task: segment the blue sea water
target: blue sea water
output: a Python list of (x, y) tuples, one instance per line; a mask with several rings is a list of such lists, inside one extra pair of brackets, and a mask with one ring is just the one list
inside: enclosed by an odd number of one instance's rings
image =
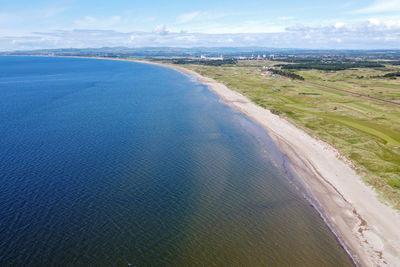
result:
[(318, 214), (302, 196), (301, 190), (296, 189), (296, 178), (291, 172), (286, 159), (263, 130), (240, 113), (219, 102), (219, 98), (206, 87), (195, 80), (171, 69), (139, 63), (91, 59), (31, 57), (0, 57), (0, 266), (316, 266), (347, 266), (352, 264), (349, 258)]

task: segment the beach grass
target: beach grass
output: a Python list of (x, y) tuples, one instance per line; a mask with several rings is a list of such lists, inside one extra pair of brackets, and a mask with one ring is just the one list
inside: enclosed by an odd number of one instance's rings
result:
[(336, 91), (323, 86), (329, 86), (388, 100), (400, 102), (400, 79), (376, 78), (387, 73), (400, 70), (400, 66), (390, 66), (378, 69), (371, 68), (353, 69), (337, 71), (303, 70), (294, 72), (304, 77), (305, 81), (294, 80), (279, 76), (275, 77), (260, 75), (265, 65), (272, 66), (281, 62), (263, 61), (240, 61), (234, 65), (212, 66), (189, 64), (181, 65), (204, 76), (209, 77), (246, 96), (255, 103), (285, 118), (311, 135), (330, 144), (338, 150), (345, 160), (363, 177), (366, 182), (376, 188), (381, 198), (400, 210), (400, 106), (353, 95), (348, 93)]

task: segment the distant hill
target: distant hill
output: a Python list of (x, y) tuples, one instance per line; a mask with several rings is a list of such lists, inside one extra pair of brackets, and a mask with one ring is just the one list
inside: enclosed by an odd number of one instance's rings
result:
[(116, 47), (105, 47), (101, 48), (74, 48), (52, 49), (28, 50), (1, 52), (0, 55), (36, 55), (59, 56), (91, 56), (114, 57), (144, 57), (148, 58), (155, 57), (199, 57), (202, 55), (212, 57), (219, 56), (223, 56), (227, 57), (260, 55), (275, 56), (305, 55), (314, 56), (328, 55), (355, 56), (360, 56), (374, 58), (386, 58), (399, 57), (400, 50), (319, 50), (297, 49), (282, 49), (262, 47), (195, 47), (191, 48), (169, 47), (144, 47), (138, 48)]

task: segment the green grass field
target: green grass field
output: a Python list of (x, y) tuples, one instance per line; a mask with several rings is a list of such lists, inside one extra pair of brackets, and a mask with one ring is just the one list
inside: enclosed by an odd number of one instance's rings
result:
[(400, 210), (400, 106), (373, 100), (325, 88), (310, 82), (334, 87), (394, 101), (400, 101), (400, 79), (372, 78), (376, 76), (382, 75), (394, 70), (400, 70), (400, 66), (391, 66), (384, 69), (373, 69), (369, 68), (334, 71), (304, 70), (294, 72), (306, 78), (304, 82), (283, 77), (274, 78), (261, 76), (261, 68), (265, 65), (272, 66), (280, 62), (262, 61), (239, 61), (236, 65), (210, 66), (187, 64), (182, 66), (214, 79), (241, 93), (249, 98), (255, 103), (285, 117), (290, 121), (310, 134), (331, 144), (343, 155), (354, 163), (354, 167), (365, 181), (376, 188), (383, 200)]

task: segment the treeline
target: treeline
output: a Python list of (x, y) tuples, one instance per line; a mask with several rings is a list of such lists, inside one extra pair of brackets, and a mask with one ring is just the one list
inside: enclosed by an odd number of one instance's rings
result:
[(393, 73), (388, 73), (384, 75), (382, 76), (386, 78), (400, 77), (400, 72), (391, 72)]
[(371, 76), (371, 78), (384, 78), (397, 79), (395, 78), (400, 77), (400, 72), (390, 72), (392, 73), (388, 73), (383, 75)]
[(379, 63), (365, 61), (367, 62), (341, 62), (325, 63), (319, 62), (321, 63), (308, 63), (286, 64), (281, 64), (276, 66), (280, 66), (283, 69), (307, 69), (305, 70), (313, 69), (329, 71), (333, 71), (344, 70), (354, 68), (381, 68), (385, 67), (385, 66)]
[(384, 64), (396, 65), (400, 65), (400, 61), (379, 61), (379, 63)]
[(303, 78), (302, 76), (292, 72), (288, 71), (280, 70), (276, 69), (272, 69), (271, 72), (275, 74), (279, 75), (293, 79), (302, 80), (304, 80), (304, 76)]
[[(323, 63), (324, 59), (322, 58), (318, 57), (292, 57), (282, 58), (280, 57), (276, 59), (274, 58), (269, 59), (272, 61), (278, 61), (290, 63)], [(332, 60), (336, 61), (335, 59), (327, 58), (329, 59), (325, 59), (330, 61)]]
[(184, 59), (175, 59), (171, 61), (174, 64), (194, 64), (212, 66), (219, 66), (229, 64), (235, 64), (238, 62), (234, 59), (230, 59), (214, 60), (202, 60)]

